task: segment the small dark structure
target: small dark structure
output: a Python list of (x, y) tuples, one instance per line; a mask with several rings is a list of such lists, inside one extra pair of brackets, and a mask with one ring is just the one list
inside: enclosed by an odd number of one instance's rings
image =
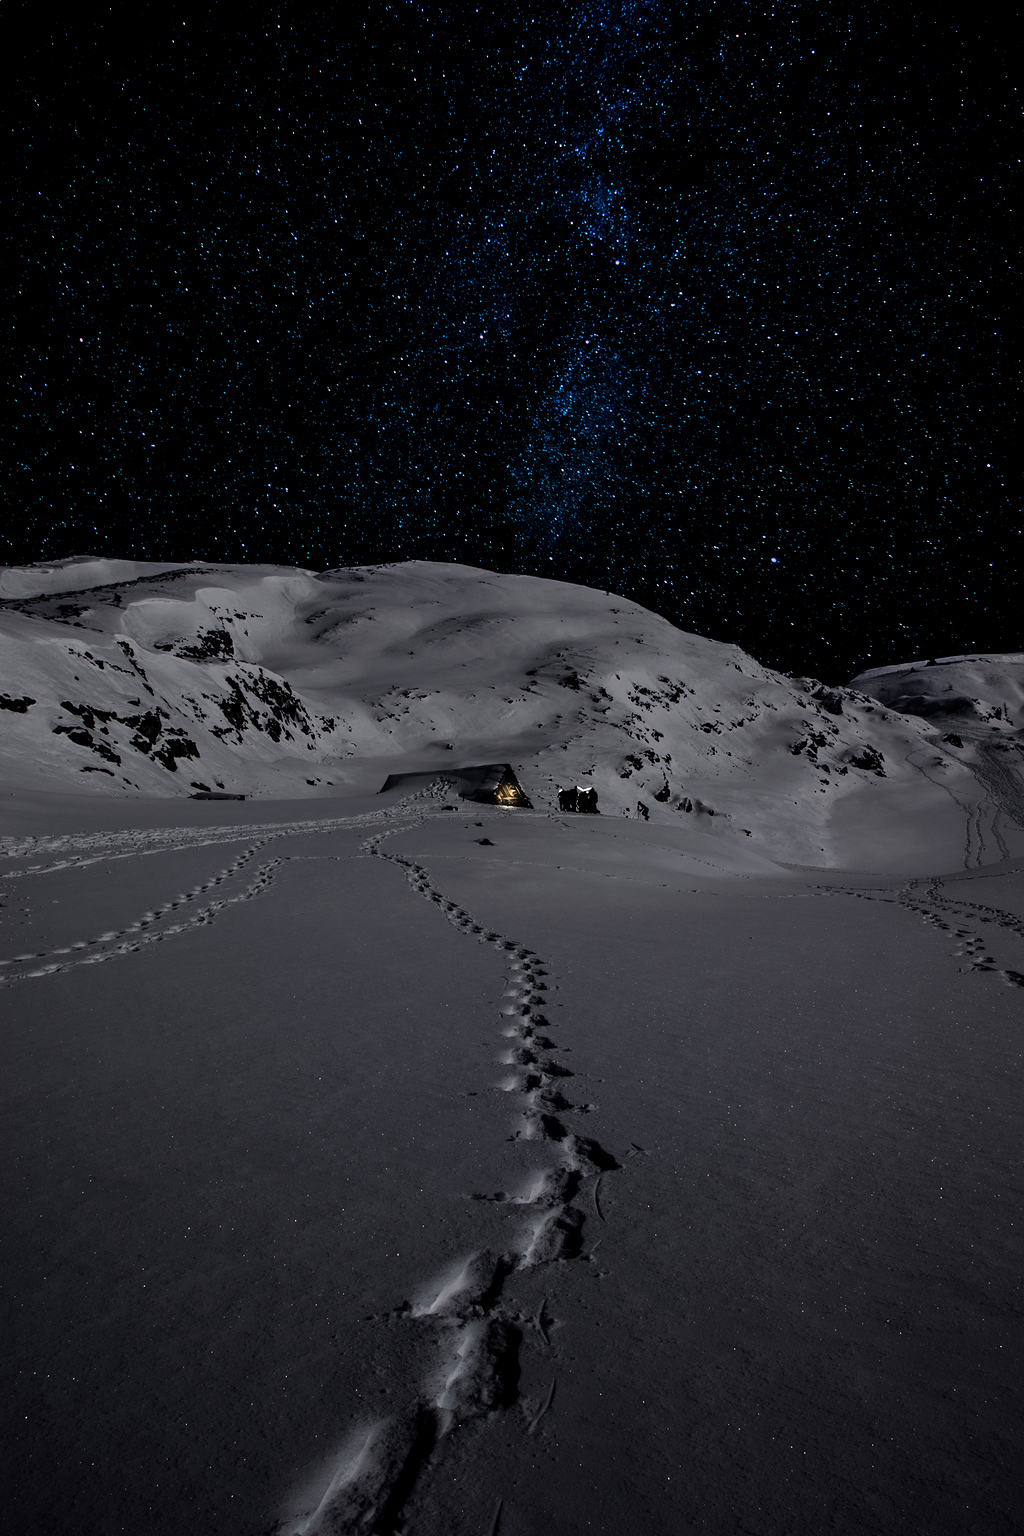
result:
[(597, 806), (597, 791), (594, 786), (586, 787), (577, 785), (566, 789), (558, 788), (558, 802), (560, 811), (587, 814), (599, 814)]
[(216, 801), (233, 800), (242, 801), (246, 798), (244, 794), (218, 791), (201, 791), (189, 795), (190, 799), (202, 801)]
[(454, 768), (446, 766), (440, 772), (392, 774), (387, 777), (380, 793), (397, 788), (414, 790), (427, 787), (441, 778), (452, 786), (452, 791), (463, 799), (485, 804), (494, 804), (520, 808), (533, 809), (532, 804), (522, 789), (510, 764), (503, 763)]

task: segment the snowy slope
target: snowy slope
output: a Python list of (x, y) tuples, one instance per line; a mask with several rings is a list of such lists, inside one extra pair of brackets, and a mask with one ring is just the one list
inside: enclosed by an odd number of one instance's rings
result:
[(118, 582), (131, 582), (144, 575), (157, 575), (181, 568), (171, 563), (146, 563), (82, 556), (44, 563), (36, 563), (23, 567), (0, 568), (0, 599), (27, 598), (45, 594), (81, 591)]
[[(776, 675), (733, 646), (687, 634), (625, 598), (564, 583), (425, 562), (316, 573), (264, 566), (132, 566), (125, 562), (81, 561), (4, 573), (0, 628), (4, 753), (3, 781), (9, 787), (182, 797), (201, 786), (275, 798), (375, 791), (389, 772), (507, 759), (539, 809), (556, 803), (557, 786), (580, 782), (597, 786), (602, 814), (638, 814), (753, 841), (771, 856), (819, 863), (842, 859), (867, 823), (884, 843), (889, 825), (925, 808), (929, 827), (962, 845), (965, 816), (981, 825), (991, 790), (973, 772), (972, 749), (951, 743), (944, 724), (892, 712), (864, 693)], [(988, 731), (1012, 739), (1012, 726), (1001, 716), (985, 723)]]
[(1024, 717), (1024, 653), (1010, 653), (990, 655), (960, 656), (926, 660), (870, 670), (855, 677), (850, 686), (904, 712), (936, 720), (953, 716), (969, 729), (998, 722), (1009, 724)]

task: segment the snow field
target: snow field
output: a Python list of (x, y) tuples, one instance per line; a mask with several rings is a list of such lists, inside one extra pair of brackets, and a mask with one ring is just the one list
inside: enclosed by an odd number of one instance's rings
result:
[[(981, 680), (1004, 701), (955, 720), (926, 719), (895, 711), (866, 693), (774, 673), (732, 646), (685, 633), (626, 599), (569, 584), (425, 562), (314, 574), (266, 567), (138, 568), (131, 579), (83, 564), (46, 571), (5, 572), (27, 595), (0, 600), (0, 700), (7, 741), (0, 790), (46, 789), (114, 797), (186, 796), (204, 787), (271, 799), (373, 793), (392, 771), (442, 771), (444, 766), (508, 760), (536, 806), (554, 809), (560, 785), (596, 787), (602, 815), (651, 817), (793, 862), (848, 865), (853, 838), (834, 832), (835, 819), (852, 806), (868, 831), (903, 792), (932, 799), (929, 814), (939, 831), (1016, 794), (1015, 658), (990, 663)], [(892, 678), (871, 675), (865, 688), (892, 688)], [(80, 572), (81, 589), (66, 589), (67, 571)], [(941, 688), (941, 665), (920, 686)]]

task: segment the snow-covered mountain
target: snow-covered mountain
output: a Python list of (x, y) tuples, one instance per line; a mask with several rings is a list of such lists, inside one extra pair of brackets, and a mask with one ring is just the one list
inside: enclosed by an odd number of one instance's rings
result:
[[(637, 814), (754, 840), (780, 858), (838, 858), (837, 829), (880, 811), (891, 820), (908, 796), (961, 826), (965, 804), (979, 808), (989, 791), (973, 772), (977, 747), (939, 719), (895, 713), (876, 673), (855, 690), (775, 674), (732, 646), (687, 634), (624, 597), (555, 581), (422, 561), (318, 573), (271, 566), (157, 565), (82, 559), (0, 573), (0, 703), (4, 732), (2, 783), (8, 787), (183, 797), (205, 787), (276, 799), (373, 791), (390, 772), (508, 760), (537, 808), (554, 807), (559, 785), (595, 785), (602, 814)], [(1015, 732), (1002, 703), (982, 721), (986, 735), (1012, 744)], [(1016, 708), (1022, 691), (999, 694)]]
[(926, 659), (869, 670), (858, 675), (850, 685), (900, 711), (937, 721), (948, 718), (951, 724), (962, 724), (970, 732), (998, 721), (1006, 725), (1024, 719), (1024, 653), (1003, 653)]
[[(83, 560), (1, 574), (0, 972), (9, 1387), (0, 1404), (10, 1530), (312, 1536), (628, 1533), (1017, 1530), (1019, 1060), (1024, 884), (1024, 828), (1012, 657), (881, 672), (845, 690), (771, 673), (734, 648), (689, 635), (619, 597), (562, 584), (427, 563), (317, 574), (274, 568), (146, 567)], [(510, 760), (534, 807), (459, 803), (443, 770)], [(602, 816), (562, 814), (554, 791), (577, 780), (598, 788)], [(190, 802), (198, 783), (247, 793), (246, 803)], [(927, 713), (956, 694), (990, 703)]]

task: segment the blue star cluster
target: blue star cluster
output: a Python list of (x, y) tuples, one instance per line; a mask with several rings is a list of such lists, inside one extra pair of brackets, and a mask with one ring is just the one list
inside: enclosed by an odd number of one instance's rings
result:
[(685, 628), (736, 642), (770, 664), (839, 681), (862, 666), (924, 654), (1019, 647), (1020, 503), (1009, 445), (1015, 364), (1008, 323), (1019, 107), (997, 18), (918, 5), (640, 1), (469, 5), (395, 1), (377, 5), (98, 9), (68, 23), (22, 15), (5, 103), (13, 202), (8, 226), (10, 402), (6, 418), (7, 563), (79, 553), (331, 566), (426, 557), (554, 576), (629, 594)]

